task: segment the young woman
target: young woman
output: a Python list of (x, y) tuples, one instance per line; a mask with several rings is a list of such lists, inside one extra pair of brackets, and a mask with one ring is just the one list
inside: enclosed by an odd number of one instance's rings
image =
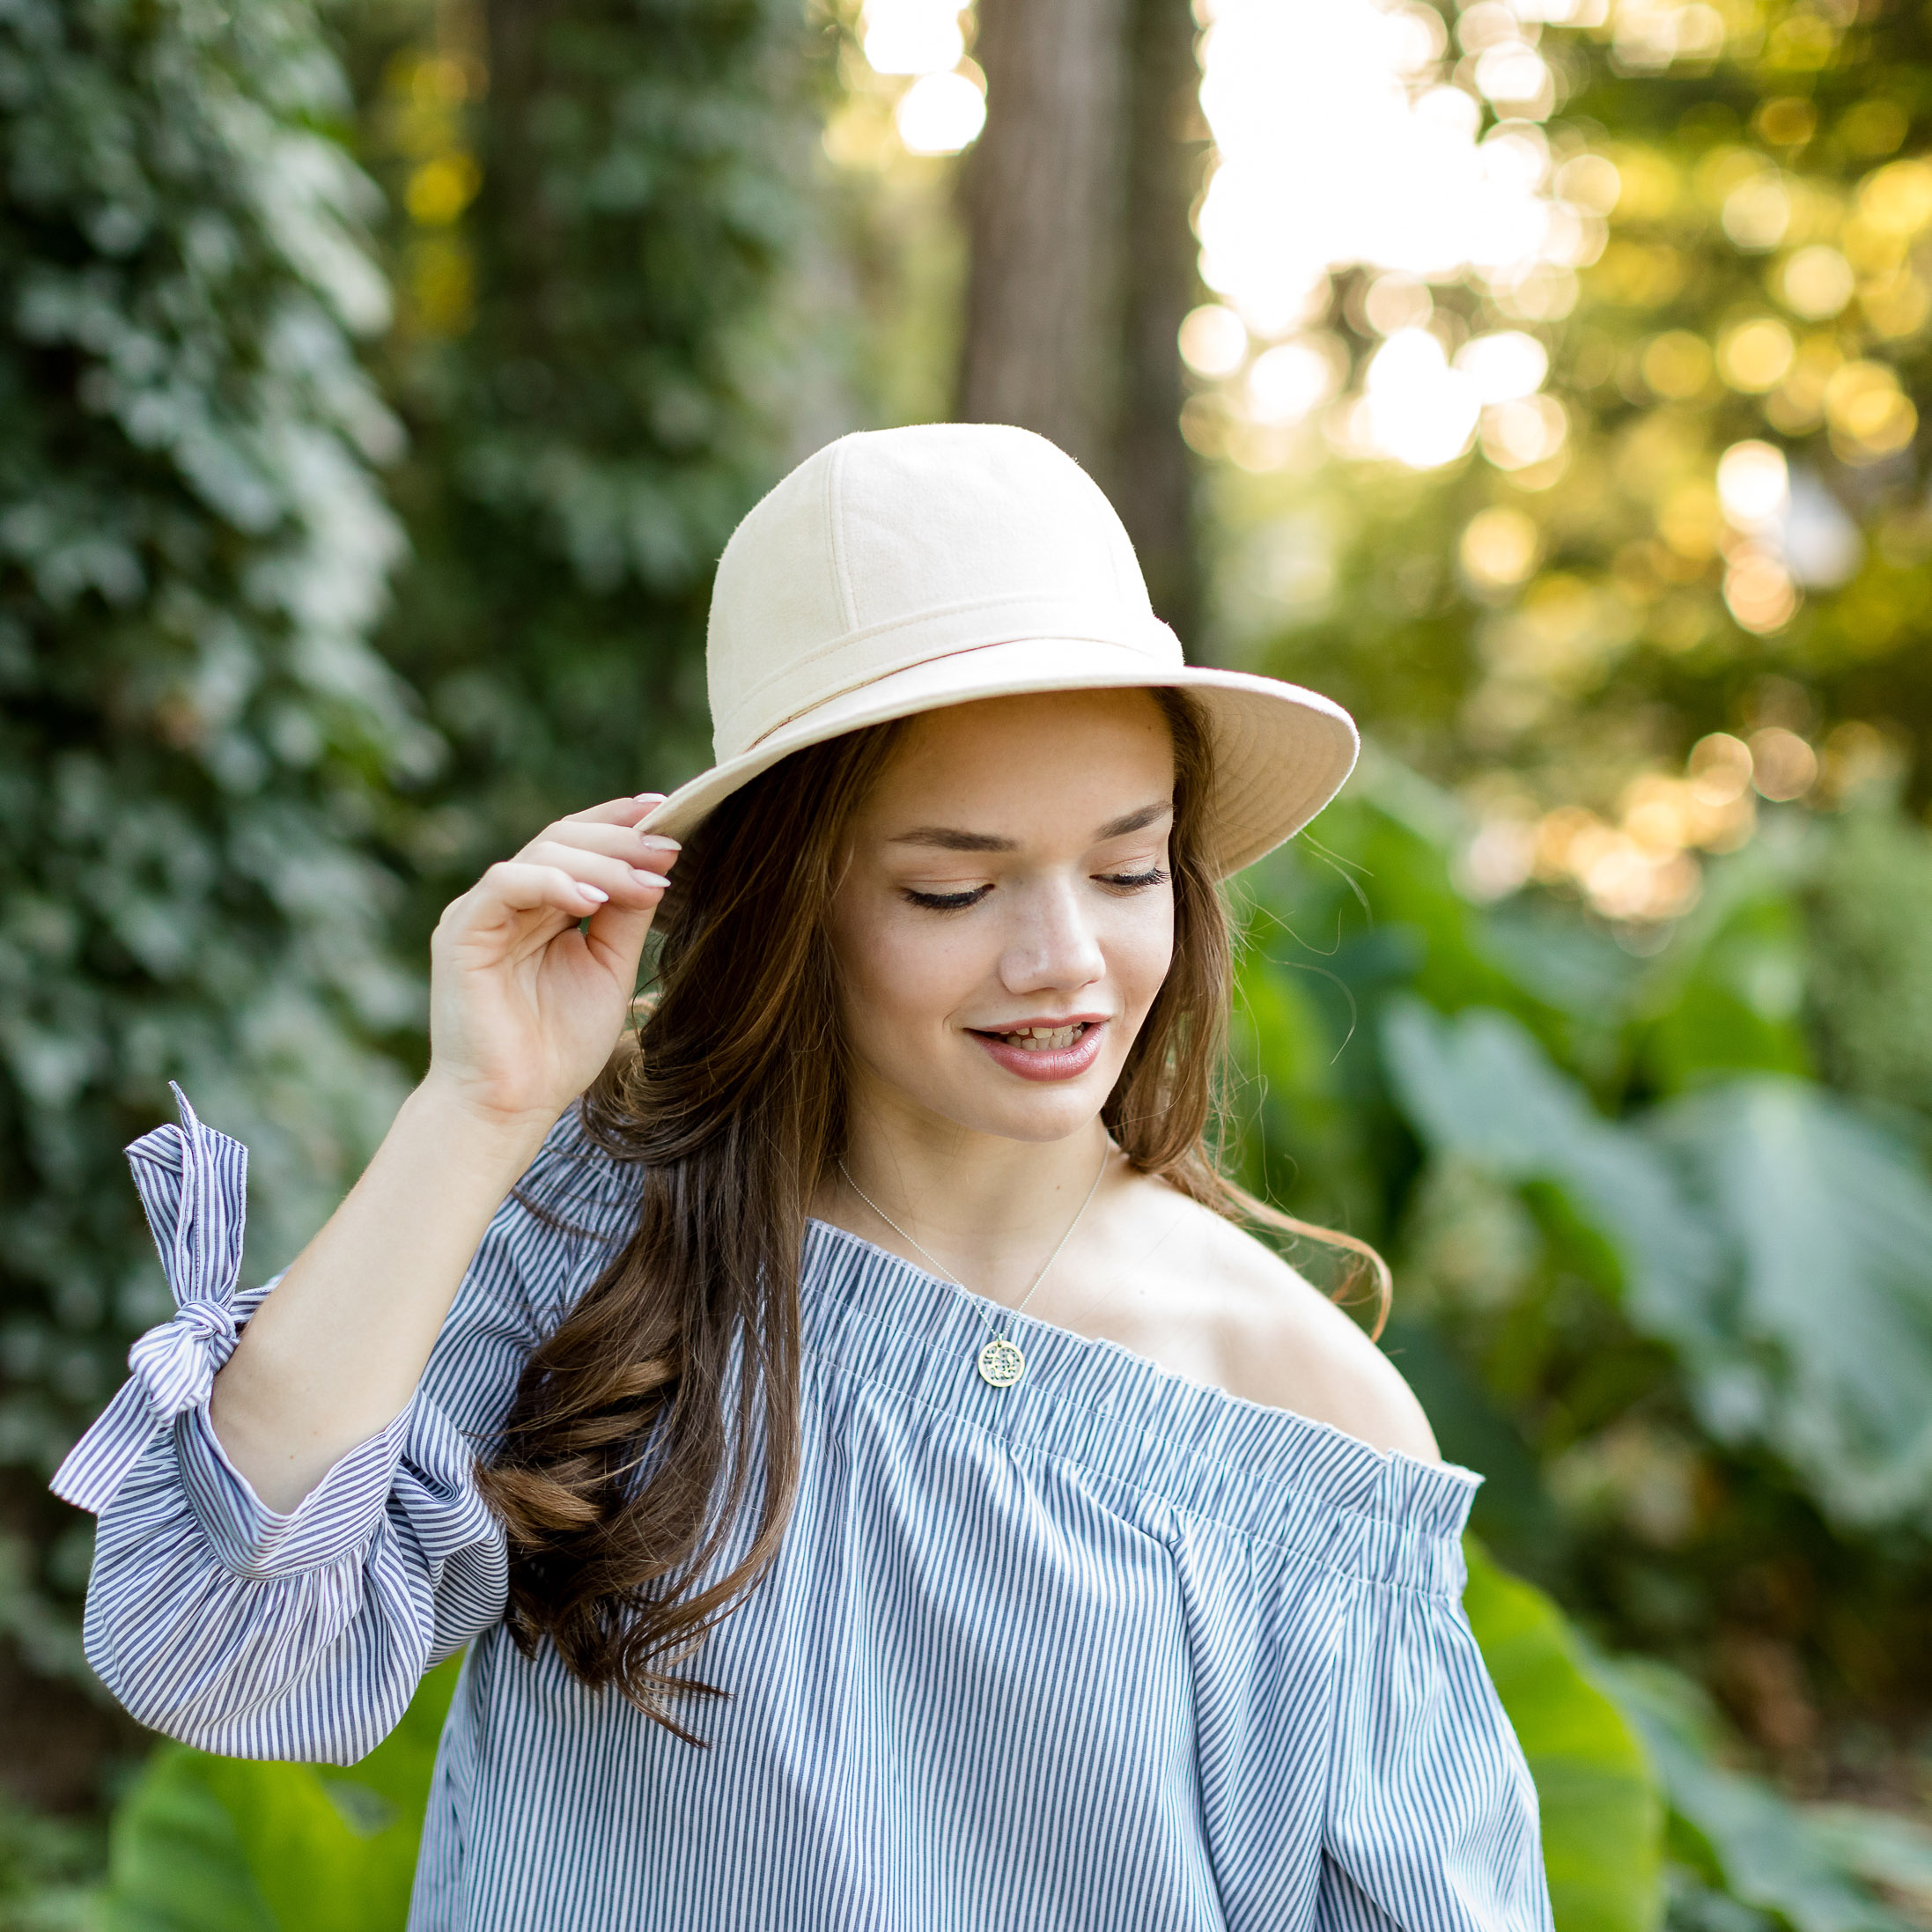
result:
[[(653, 1932), (670, 1928), (1539, 1932), (1549, 1926), (1532, 1785), (1461, 1612), (1459, 1534), (1478, 1478), (1441, 1463), (1418, 1405), (1362, 1331), (1237, 1224), (1262, 1211), (1216, 1176), (1205, 1140), (1229, 993), (1229, 936), (1216, 881), (1295, 830), (1341, 784), (1355, 750), (1346, 715), (1311, 692), (1182, 663), (1106, 501), (1067, 458), (1019, 430), (940, 425), (848, 438), (807, 461), (748, 516), (720, 562), (709, 655), (719, 763), (676, 794), (612, 800), (560, 821), (447, 908), (433, 941), (431, 1066), (355, 1190), (271, 1290), (238, 1291), (243, 1154), (190, 1111), (130, 1149), (182, 1314), (136, 1345), (132, 1380), (55, 1480), (101, 1518), (86, 1624), (94, 1668), (144, 1723), (224, 1753), (352, 1763), (392, 1729), (427, 1665), (468, 1646), (437, 1772), (411, 1921), (417, 1932)], [(632, 1008), (645, 936), (662, 909), (653, 992)]]

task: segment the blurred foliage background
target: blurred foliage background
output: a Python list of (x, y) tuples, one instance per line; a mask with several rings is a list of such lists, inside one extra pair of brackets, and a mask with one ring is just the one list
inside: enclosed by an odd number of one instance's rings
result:
[(1112, 493), (1191, 656), (1305, 680), (1351, 705), (1371, 743), (1346, 800), (1238, 888), (1245, 946), (1228, 1157), (1287, 1207), (1379, 1242), (1398, 1280), (1387, 1342), (1452, 1456), (1482, 1471), (1470, 1611), (1539, 1778), (1559, 1927), (1838, 1932), (1932, 1923), (1932, 683), (1924, 593), (1932, 581), (1932, 11), (1907, 0), (0, 0), (0, 1927), (395, 1924), (441, 1687), (378, 1757), (342, 1778), (154, 1751), (92, 1683), (75, 1633), (89, 1533), (43, 1483), (166, 1299), (119, 1150), (167, 1114), (166, 1078), (254, 1151), (250, 1267), (285, 1262), (356, 1170), (422, 1063), (424, 938), (442, 902), (550, 815), (705, 763), (702, 638), (711, 566), (734, 520), (793, 461), (844, 429), (952, 416), (1028, 423), (1074, 451)]

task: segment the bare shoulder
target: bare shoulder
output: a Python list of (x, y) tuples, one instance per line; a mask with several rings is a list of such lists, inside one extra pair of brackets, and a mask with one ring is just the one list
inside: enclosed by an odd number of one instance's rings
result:
[(1422, 1407), (1394, 1365), (1357, 1323), (1263, 1242), (1212, 1212), (1161, 1186), (1161, 1202), (1147, 1204), (1151, 1215), (1166, 1223), (1160, 1239), (1143, 1247), (1133, 1300), (1150, 1321), (1139, 1346), (1194, 1380), (1211, 1380), (1236, 1396), (1330, 1424), (1381, 1450), (1397, 1450), (1431, 1463), (1441, 1461), (1439, 1450)]

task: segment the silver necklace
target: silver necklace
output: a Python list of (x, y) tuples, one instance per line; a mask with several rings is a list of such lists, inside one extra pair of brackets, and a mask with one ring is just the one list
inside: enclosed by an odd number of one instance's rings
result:
[[(977, 1354), (976, 1366), (982, 1379), (993, 1387), (1005, 1389), (1019, 1382), (1025, 1372), (1025, 1357), (1018, 1346), (1004, 1331), (992, 1335)], [(1007, 1314), (1016, 1316), (1022, 1310), (1068, 1242), (1095, 1194), (1106, 1170), (1108, 1155), (1114, 1150), (1110, 1140), (1088, 1195), (1020, 1302)], [(859, 1189), (841, 1159), (838, 1169), (855, 1195), (892, 1230), (916, 1250), (937, 1273), (968, 1293), (973, 1292), (939, 1263), (919, 1243), (889, 1217)]]

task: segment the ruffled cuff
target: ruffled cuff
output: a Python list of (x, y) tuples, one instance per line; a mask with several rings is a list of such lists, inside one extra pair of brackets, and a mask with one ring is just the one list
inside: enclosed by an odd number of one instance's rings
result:
[(103, 1512), (159, 1434), (179, 1418), (205, 1405), (215, 1376), (234, 1349), (239, 1327), (266, 1292), (238, 1294), (246, 1202), (247, 1148), (201, 1123), (179, 1086), (171, 1082), (181, 1124), (159, 1127), (130, 1145), (126, 1152), (178, 1310), (174, 1317), (143, 1334), (129, 1351), (130, 1378), (63, 1462), (50, 1486), (56, 1496), (97, 1515)]
[(365, 1551), (387, 1513), (394, 1509), (407, 1526), (424, 1563), (438, 1567), (470, 1546), (500, 1540), (497, 1527), (476, 1486), (474, 1449), (438, 1406), (419, 1392), (388, 1426), (339, 1458), (291, 1512), (269, 1508), (227, 1456), (202, 1405), (175, 1423), (175, 1437), (183, 1489), (212, 1554), (231, 1574), (251, 1578), (283, 1577), (333, 1565)]

